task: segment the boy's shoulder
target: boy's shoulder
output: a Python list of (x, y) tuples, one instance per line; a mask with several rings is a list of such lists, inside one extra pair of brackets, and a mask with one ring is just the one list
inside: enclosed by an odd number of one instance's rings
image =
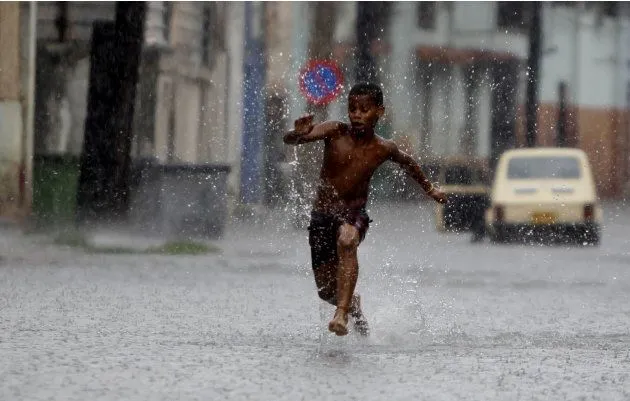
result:
[(376, 139), (380, 146), (387, 148), (389, 150), (393, 150), (397, 149), (397, 145), (396, 144), (393, 140), (384, 138), (380, 136), (376, 135), (375, 134), (375, 139)]

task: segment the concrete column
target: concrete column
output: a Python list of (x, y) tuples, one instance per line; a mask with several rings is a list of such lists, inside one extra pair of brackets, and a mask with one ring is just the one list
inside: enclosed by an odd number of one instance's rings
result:
[(172, 79), (164, 74), (158, 74), (156, 81), (156, 107), (154, 115), (155, 119), (154, 144), (153, 144), (155, 156), (160, 163), (167, 163), (169, 158), (169, 130), (171, 123), (171, 110), (174, 105), (173, 99), (174, 93)]
[(289, 104), (289, 127), (293, 128), (293, 121), (303, 114), (306, 109), (306, 101), (299, 88), (299, 78), (300, 70), (307, 61), (308, 47), (308, 40), (310, 36), (311, 30), (310, 24), (308, 19), (309, 3), (305, 2), (292, 2), (290, 5), (293, 15), (292, 37), (291, 60), (291, 68), (287, 85), (289, 93), (288, 106)]
[(17, 101), (20, 97), (20, 2), (0, 2), (0, 101)]
[(419, 71), (418, 84), (420, 96), (418, 97), (419, 109), (420, 110), (418, 119), (419, 133), (419, 150), (421, 154), (431, 154), (431, 149), (430, 148), (432, 133), (432, 120), (431, 120), (433, 100), (432, 83), (434, 76), (435, 67), (424, 62), (422, 62), (419, 67)]
[(24, 162), (22, 158), (23, 148), (23, 132), (22, 105), (20, 101), (21, 88), (20, 59), (20, 2), (0, 2), (0, 9), (0, 145), (0, 218), (14, 218), (18, 217), (24, 189)]
[(261, 203), (262, 187), (262, 155), (263, 147), (265, 98), (264, 94), (265, 78), (265, 51), (263, 17), (263, 4), (259, 2), (247, 2), (245, 6), (244, 44), (245, 50), (245, 57), (243, 67), (244, 78), (243, 83), (243, 138), (241, 158), (241, 172), (240, 193), (243, 203), (255, 205)]
[(459, 154), (466, 154), (464, 147), (464, 140), (466, 124), (467, 105), (466, 102), (466, 77), (463, 65), (458, 64), (451, 65), (450, 85), (451, 86), (448, 119), (450, 122), (450, 130), (448, 133), (448, 155)]
[(167, 28), (164, 23), (165, 5), (163, 1), (151, 1), (147, 3), (147, 9), (145, 29), (145, 42), (147, 46), (165, 47), (167, 46), (166, 35), (166, 30)]
[(244, 3), (235, 1), (227, 6), (226, 19), (231, 22), (226, 28), (228, 63), (228, 85), (226, 102), (229, 106), (227, 113), (228, 147), (228, 154), (227, 159), (232, 168), (228, 181), (228, 192), (238, 198), (240, 192), (240, 188), (242, 135), (243, 68), (244, 46)]
[(27, 64), (22, 68), (23, 73), (24, 97), (23, 95), (25, 109), (24, 118), (24, 133), (22, 147), (23, 176), (21, 181), (23, 184), (21, 208), (25, 213), (29, 214), (32, 209), (33, 189), (33, 171), (34, 133), (35, 94), (36, 45), (37, 37), (37, 18), (38, 6), (36, 1), (30, 1), (28, 9), (28, 22), (22, 30), (23, 34), (22, 50), (23, 54), (22, 60)]
[(442, 64), (436, 66), (431, 86), (432, 93), (431, 100), (431, 127), (430, 131), (431, 135), (430, 142), (431, 150), (435, 155), (446, 156), (448, 148), (447, 148), (449, 132), (449, 127), (448, 114), (449, 110), (448, 106), (451, 97), (449, 83), (450, 75), (449, 66)]
[(173, 161), (177, 163), (186, 163), (193, 164), (198, 163), (199, 133), (200, 107), (200, 89), (198, 84), (194, 81), (184, 78), (180, 78), (175, 90), (175, 130), (177, 134), (174, 139), (174, 148)]
[(491, 143), (490, 139), (491, 127), (491, 88), (492, 82), (489, 69), (487, 65), (481, 64), (478, 67), (480, 71), (476, 102), (477, 102), (478, 133), (477, 140), (477, 153), (479, 157), (486, 158), (490, 156), (490, 151)]

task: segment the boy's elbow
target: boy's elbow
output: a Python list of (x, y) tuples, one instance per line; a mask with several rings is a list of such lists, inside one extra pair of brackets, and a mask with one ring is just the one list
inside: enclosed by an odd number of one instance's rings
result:
[(285, 134), (283, 138), (283, 142), (288, 145), (294, 145), (296, 143), (295, 140), (295, 139), (290, 137), (290, 134)]

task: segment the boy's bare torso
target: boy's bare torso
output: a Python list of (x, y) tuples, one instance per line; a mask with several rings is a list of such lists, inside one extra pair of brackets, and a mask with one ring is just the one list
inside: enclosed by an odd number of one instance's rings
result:
[(341, 123), (335, 128), (340, 132), (325, 141), (324, 158), (314, 204), (314, 210), (333, 214), (364, 208), (367, 202), (371, 177), (378, 167), (389, 158), (390, 152), (385, 140), (375, 135), (368, 135), (364, 136), (353, 133), (351, 128), (347, 124)]

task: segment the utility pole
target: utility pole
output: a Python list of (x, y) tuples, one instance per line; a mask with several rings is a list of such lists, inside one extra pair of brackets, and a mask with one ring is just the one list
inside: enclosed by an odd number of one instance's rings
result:
[[(337, 7), (334, 3), (324, 2), (316, 2), (314, 5), (314, 28), (311, 32), (309, 43), (309, 55), (311, 59), (328, 59), (332, 57), (333, 39), (336, 22)], [(326, 121), (328, 112), (327, 105), (316, 105), (309, 103), (307, 106), (307, 112), (315, 114), (315, 121)]]
[(355, 75), (357, 82), (376, 82), (378, 78), (376, 62), (372, 53), (372, 46), (374, 41), (378, 39), (388, 13), (388, 9), (389, 5), (384, 2), (373, 2), (359, 1), (357, 5), (356, 34), (357, 46), (357, 60), (356, 64)]
[(526, 111), (526, 143), (527, 147), (535, 147), (537, 138), (537, 121), (538, 99), (538, 85), (540, 62), (542, 38), (541, 29), (541, 15), (543, 3), (535, 1), (529, 3), (530, 10), (529, 33), (529, 54), (527, 64), (527, 71), (528, 75), (527, 88)]
[(516, 99), (516, 93), (518, 86), (518, 76), (520, 69), (517, 60), (504, 60), (493, 64), (491, 71), (492, 78), (491, 103), (490, 107), (491, 113), (490, 169), (494, 172), (496, 165), (500, 156), (504, 151), (513, 147), (515, 143)]
[(375, 78), (376, 68), (374, 59), (371, 52), (371, 47), (374, 36), (374, 29), (375, 25), (374, 16), (374, 5), (369, 2), (359, 1), (357, 5), (356, 34), (357, 46), (357, 57), (355, 74), (357, 82), (366, 82), (371, 81)]
[(567, 87), (566, 82), (562, 81), (558, 85), (558, 103), (559, 107), (558, 111), (557, 132), (557, 136), (556, 140), (557, 146), (562, 147), (567, 146), (567, 134), (566, 130), (567, 126)]

